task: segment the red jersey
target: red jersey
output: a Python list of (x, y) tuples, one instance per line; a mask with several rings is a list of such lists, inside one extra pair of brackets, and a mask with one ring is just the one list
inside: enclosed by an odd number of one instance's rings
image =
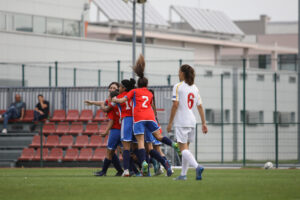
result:
[(107, 114), (108, 118), (111, 120), (113, 120), (113, 125), (111, 129), (121, 129), (120, 117), (119, 110), (117, 106), (112, 106), (111, 104), (109, 105), (113, 107), (112, 108)]
[[(120, 114), (121, 118), (127, 117), (131, 117), (132, 115), (132, 100), (127, 100), (126, 102), (121, 104), (117, 104), (118, 107), (120, 111)], [(128, 91), (127, 93), (126, 91), (122, 93), (117, 96), (117, 98), (122, 98), (127, 95)]]
[(133, 114), (134, 122), (145, 121), (156, 121), (154, 112), (151, 105), (152, 105), (153, 95), (148, 89), (144, 87), (145, 88), (140, 88), (134, 89), (127, 93), (126, 96), (128, 100), (132, 100), (133, 104)]

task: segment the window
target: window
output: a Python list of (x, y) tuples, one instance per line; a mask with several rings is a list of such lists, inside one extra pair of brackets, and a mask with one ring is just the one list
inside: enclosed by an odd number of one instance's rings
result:
[(257, 81), (264, 81), (265, 77), (263, 74), (258, 74), (257, 77)]
[[(242, 109), (240, 112), (240, 121), (243, 122), (244, 122), (244, 111)], [(247, 112), (246, 110), (246, 114), (247, 115)], [(246, 118), (248, 117), (246, 116)]]
[(291, 123), (295, 123), (296, 121), (296, 119), (295, 112), (291, 112)]
[(18, 31), (32, 32), (33, 31), (32, 24), (32, 16), (26, 15), (21, 15), (17, 14), (16, 16), (15, 14), (14, 20), (15, 30)]
[(14, 19), (13, 21), (14, 17), (12, 15), (8, 14), (6, 16), (6, 30), (9, 31), (13, 31), (14, 29)]
[(205, 117), (207, 121), (208, 122), (212, 122), (213, 120), (213, 113), (212, 109), (205, 109)]
[(279, 60), (279, 69), (281, 70), (285, 70), (296, 71), (297, 67), (296, 63), (297, 61), (297, 55), (295, 54), (288, 54), (286, 55), (280, 55), (278, 56)]
[(62, 35), (63, 31), (63, 25), (62, 20), (59, 19), (47, 18), (47, 33), (51, 34)]
[(264, 112), (263, 111), (259, 111), (259, 123), (264, 123)]
[(64, 35), (73, 36), (79, 36), (79, 29), (80, 31), (79, 26), (80, 28), (79, 22), (69, 20), (65, 20), (64, 23)]
[(33, 32), (38, 33), (44, 33), (42, 34), (46, 33), (46, 19), (45, 17), (35, 16), (34, 15), (33, 22)]
[(259, 55), (258, 58), (258, 67), (262, 69), (269, 69), (271, 65), (271, 59), (270, 55)]
[(227, 109), (225, 111), (225, 118), (224, 122), (229, 123), (230, 123), (230, 111), (231, 110)]
[(1, 13), (0, 14), (0, 30), (5, 30), (6, 28), (6, 19), (5, 14)]
[(223, 77), (227, 79), (229, 79), (231, 75), (231, 73), (229, 72), (223, 72)]
[(292, 76), (290, 76), (289, 79), (289, 83), (296, 83), (296, 77)]
[(206, 70), (205, 73), (205, 75), (203, 76), (208, 77), (212, 77), (213, 75), (213, 71), (209, 70)]

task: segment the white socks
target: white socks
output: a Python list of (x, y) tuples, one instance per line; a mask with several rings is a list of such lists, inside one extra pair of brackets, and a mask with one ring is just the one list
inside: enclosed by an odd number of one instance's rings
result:
[(186, 149), (182, 151), (182, 167), (181, 176), (185, 176), (187, 173), (189, 165), (190, 165), (195, 168), (197, 168), (199, 165), (192, 154), (189, 150)]

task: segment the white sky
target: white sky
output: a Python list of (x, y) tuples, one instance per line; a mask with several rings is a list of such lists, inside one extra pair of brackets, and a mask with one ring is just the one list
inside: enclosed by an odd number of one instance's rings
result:
[[(180, 5), (190, 7), (198, 7), (206, 9), (214, 10), (218, 10), (223, 12), (233, 20), (247, 20), (259, 19), (260, 14), (265, 14), (271, 17), (271, 21), (298, 21), (298, 16), (297, 12), (298, 6), (298, 0), (148, 0), (159, 12), (166, 20), (168, 20), (169, 12), (169, 5)], [(91, 7), (90, 14), (91, 19), (96, 19), (96, 11), (94, 7)]]

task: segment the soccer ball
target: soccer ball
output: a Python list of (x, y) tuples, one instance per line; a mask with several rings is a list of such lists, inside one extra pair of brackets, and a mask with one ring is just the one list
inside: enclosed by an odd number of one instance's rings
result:
[(265, 162), (264, 169), (272, 169), (273, 167), (273, 163), (271, 162), (267, 162), (266, 164)]

